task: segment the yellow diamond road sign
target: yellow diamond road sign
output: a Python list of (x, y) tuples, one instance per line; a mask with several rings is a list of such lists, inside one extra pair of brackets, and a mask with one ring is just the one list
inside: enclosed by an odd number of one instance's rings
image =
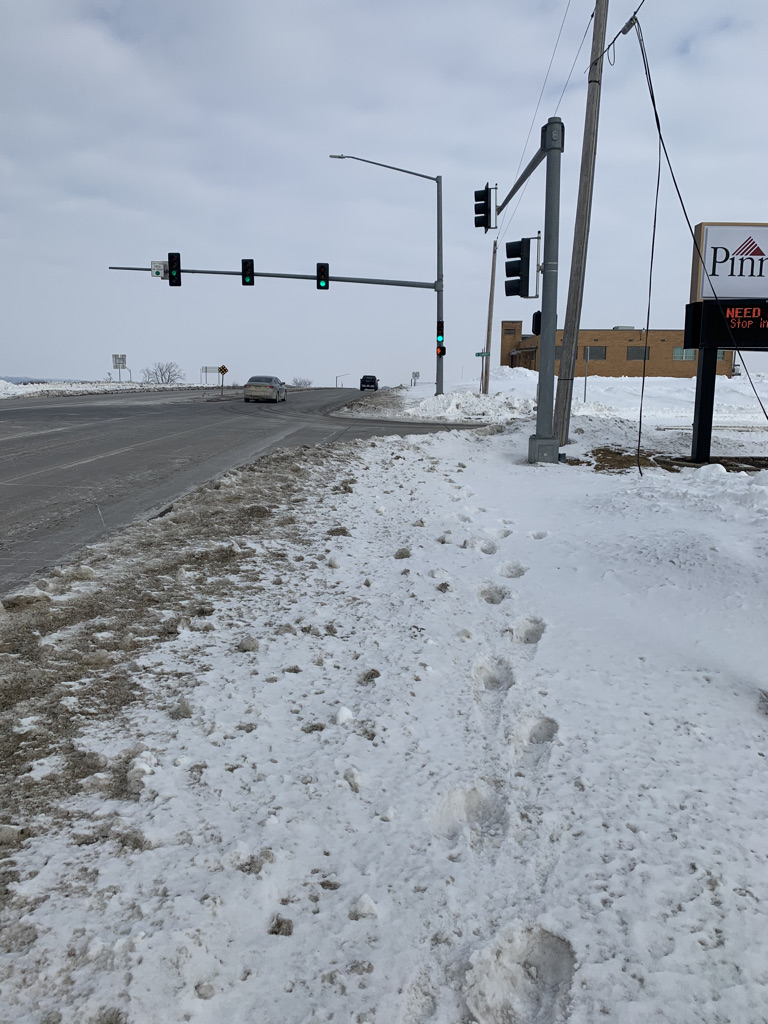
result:
[(222, 375), (224, 375), (228, 372), (228, 368), (223, 364), (218, 368), (218, 372)]

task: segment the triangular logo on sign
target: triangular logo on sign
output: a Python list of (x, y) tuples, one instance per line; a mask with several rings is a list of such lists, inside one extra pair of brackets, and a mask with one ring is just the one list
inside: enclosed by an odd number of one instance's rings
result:
[(732, 257), (766, 256), (764, 252), (751, 236), (732, 252)]

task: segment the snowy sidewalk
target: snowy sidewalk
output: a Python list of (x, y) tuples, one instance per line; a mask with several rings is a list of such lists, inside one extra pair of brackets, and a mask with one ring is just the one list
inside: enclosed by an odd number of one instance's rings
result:
[(530, 423), (497, 432), (459, 432), (278, 452), (180, 501), (171, 513), (91, 550), (0, 620), (0, 667), (20, 705), (5, 726), (16, 750), (5, 748), (7, 889), (0, 974), (2, 1024), (182, 1024), (301, 1024), (312, 1021), (357, 1024), (596, 1024), (757, 1024), (768, 1019), (766, 759), (764, 586), (768, 567), (768, 474), (727, 474), (719, 468), (606, 476), (585, 467), (525, 465)]

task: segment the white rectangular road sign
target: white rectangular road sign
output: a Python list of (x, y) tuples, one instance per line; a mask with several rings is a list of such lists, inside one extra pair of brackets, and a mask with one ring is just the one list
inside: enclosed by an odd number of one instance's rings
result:
[(125, 354), (112, 354), (113, 369), (122, 369), (127, 368), (127, 358)]

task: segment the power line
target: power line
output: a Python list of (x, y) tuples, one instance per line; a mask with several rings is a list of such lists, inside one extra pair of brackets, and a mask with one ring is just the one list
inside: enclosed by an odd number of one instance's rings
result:
[(702, 254), (675, 175), (663, 135), (651, 75), (650, 66), (639, 21), (636, 16), (637, 10), (621, 31), (629, 32), (634, 26), (637, 35), (655, 120), (660, 147), (663, 153), (695, 250), (714, 297), (718, 302), (718, 308), (731, 341), (733, 350), (737, 353), (743, 365), (754, 394), (766, 419), (768, 420), (768, 412), (758, 393), (740, 350), (736, 343), (722, 308)]
[[(525, 157), (525, 153), (529, 142), (547, 84), (572, 0), (568, 0), (542, 86), (522, 150), (520, 159), (513, 180), (517, 180)], [(503, 239), (506, 229), (511, 223), (523, 197), (527, 184), (527, 182), (512, 212), (509, 216), (505, 214), (499, 227), (499, 240)]]
[(555, 109), (554, 114), (556, 115), (566, 91), (574, 70), (575, 66), (588, 34), (590, 26), (594, 18), (594, 10), (587, 23), (584, 34), (573, 61), (572, 65)]

